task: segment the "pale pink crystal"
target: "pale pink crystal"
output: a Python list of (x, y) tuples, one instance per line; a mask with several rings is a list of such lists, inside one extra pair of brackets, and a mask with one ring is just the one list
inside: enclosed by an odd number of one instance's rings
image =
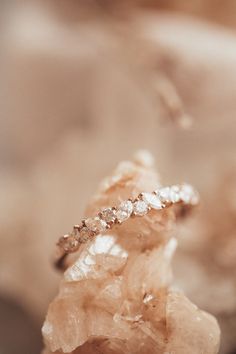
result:
[[(104, 234), (99, 235), (86, 244), (79, 252), (76, 258), (65, 272), (58, 295), (51, 304), (42, 330), (46, 346), (44, 354), (57, 353), (90, 354), (113, 354), (117, 353), (142, 354), (150, 353), (155, 354), (165, 354), (169, 353), (182, 354), (217, 354), (219, 344), (219, 330), (216, 320), (211, 316), (201, 311), (186, 298), (182, 293), (171, 288), (172, 275), (171, 268), (171, 262), (177, 243), (176, 239), (171, 236), (170, 232), (173, 228), (175, 218), (174, 209), (169, 208), (165, 210), (151, 210), (148, 214), (138, 218), (131, 218)], [(88, 214), (94, 214), (107, 205), (119, 205), (121, 196), (125, 199), (141, 192), (140, 185), (146, 190), (153, 190), (159, 185), (157, 176), (151, 166), (142, 164), (140, 161), (123, 164), (108, 181), (91, 203), (88, 209)], [(134, 212), (140, 210), (134, 205)], [(139, 211), (145, 214), (146, 208)], [(131, 208), (127, 214), (131, 215)]]

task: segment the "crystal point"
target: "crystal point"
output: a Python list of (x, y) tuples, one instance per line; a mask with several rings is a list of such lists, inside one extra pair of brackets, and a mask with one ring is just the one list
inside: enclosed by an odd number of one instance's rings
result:
[(140, 195), (136, 201), (125, 200), (114, 210), (109, 208), (101, 211), (98, 217), (86, 219), (80, 232), (80, 237), (93, 235), (90, 242), (85, 243), (78, 254), (74, 254), (67, 269), (64, 274), (58, 294), (49, 307), (45, 323), (42, 330), (46, 346), (44, 354), (58, 353), (79, 354), (168, 354), (217, 354), (219, 345), (219, 328), (215, 319), (211, 316), (201, 311), (186, 298), (184, 294), (172, 288), (172, 271), (171, 263), (177, 244), (176, 238), (171, 238), (169, 228), (175, 226), (175, 208), (169, 208), (156, 212), (150, 211), (149, 217), (137, 217), (108, 231), (105, 235), (101, 232), (114, 220), (121, 222), (128, 220), (133, 213), (141, 216), (146, 214), (150, 208), (160, 209), (163, 203), (183, 202), (194, 196), (187, 186), (180, 190), (178, 186), (171, 188), (162, 188), (158, 194), (139, 193), (144, 190), (153, 190), (159, 185), (157, 175), (144, 164), (130, 162), (127, 177), (127, 165), (110, 178), (113, 187), (100, 191), (93, 204), (89, 206), (88, 212), (101, 210), (101, 205), (117, 205), (117, 201), (135, 195)]

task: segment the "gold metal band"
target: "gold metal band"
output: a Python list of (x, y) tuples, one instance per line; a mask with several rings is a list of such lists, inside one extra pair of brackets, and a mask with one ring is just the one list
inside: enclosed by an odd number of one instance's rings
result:
[(75, 225), (71, 233), (68, 234), (61, 237), (57, 243), (59, 254), (55, 262), (56, 268), (63, 270), (66, 268), (66, 259), (68, 254), (76, 252), (82, 243), (85, 243), (96, 235), (103, 233), (112, 228), (114, 225), (121, 224), (131, 217), (140, 217), (145, 215), (152, 209), (157, 210), (161, 210), (176, 204), (184, 206), (188, 208), (197, 204), (198, 204), (199, 198), (198, 194), (190, 184), (183, 184), (181, 185), (175, 185), (168, 187), (163, 187), (151, 193), (141, 193), (134, 200), (130, 199), (124, 201), (117, 207), (110, 207), (103, 209), (95, 216), (82, 220), (79, 225)]

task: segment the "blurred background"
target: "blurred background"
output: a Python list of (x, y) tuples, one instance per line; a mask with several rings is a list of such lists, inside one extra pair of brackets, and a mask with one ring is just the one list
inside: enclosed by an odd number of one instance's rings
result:
[(0, 1), (1, 78), (0, 83), (0, 268), (0, 354), (39, 354), (42, 347), (40, 328), (50, 301), (56, 293), (60, 277), (51, 266), (51, 257), (57, 237), (71, 228), (82, 215), (87, 202), (94, 193), (101, 178), (109, 174), (119, 160), (128, 159), (140, 148), (148, 149), (156, 158), (157, 168), (165, 184), (189, 181), (201, 192), (201, 206), (199, 212), (183, 226), (178, 229), (179, 245), (174, 262), (175, 281), (195, 304), (217, 317), (222, 331), (221, 354), (236, 354), (236, 348), (236, 87), (236, 1), (200, 0), (119, 1), (113, 0), (61, 1)]

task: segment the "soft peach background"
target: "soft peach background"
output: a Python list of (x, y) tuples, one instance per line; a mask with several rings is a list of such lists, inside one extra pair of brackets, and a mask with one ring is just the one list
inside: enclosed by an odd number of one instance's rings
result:
[[(1, 4), (1, 60), (0, 105), (1, 111), (0, 138), (0, 232), (1, 236), (0, 261), (0, 291), (1, 297), (0, 348), (5, 354), (24, 353), (38, 353), (40, 346), (40, 326), (50, 300), (56, 294), (59, 277), (51, 267), (51, 257), (57, 237), (68, 230), (82, 215), (87, 201), (93, 194), (101, 178), (108, 174), (120, 159), (128, 159), (138, 148), (147, 148), (155, 155), (164, 183), (189, 181), (198, 188), (202, 197), (202, 206), (197, 217), (183, 230), (179, 230), (180, 244), (175, 261), (176, 281), (196, 304), (216, 315), (222, 327), (222, 354), (235, 352), (236, 305), (235, 262), (236, 257), (235, 230), (236, 165), (235, 160), (236, 59), (234, 2), (228, 1), (223, 5), (212, 1), (168, 2), (159, 1), (146, 7), (132, 1), (111, 4), (92, 1), (85, 6), (74, 2), (60, 3), (48, 2), (43, 5), (24, 3)], [(190, 129), (182, 129), (187, 114), (192, 117)], [(12, 340), (12, 330), (19, 334)], [(185, 12), (199, 17), (188, 17)]]

